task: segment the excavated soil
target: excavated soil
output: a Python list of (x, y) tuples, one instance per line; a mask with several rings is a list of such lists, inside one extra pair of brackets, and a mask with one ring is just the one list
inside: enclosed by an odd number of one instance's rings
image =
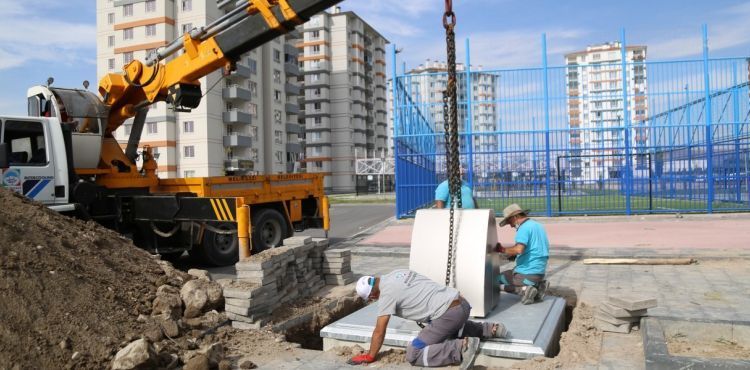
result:
[(150, 312), (149, 306), (155, 295), (157, 282), (163, 275), (161, 268), (148, 253), (136, 247), (128, 240), (92, 222), (84, 222), (60, 215), (36, 203), (31, 202), (5, 189), (0, 190), (0, 298), (0, 369), (21, 368), (49, 369), (64, 368), (100, 369), (107, 368), (120, 343), (144, 331), (146, 324), (135, 321), (139, 314)]
[(316, 297), (310, 297), (282, 307), (273, 312), (271, 325), (275, 327), (284, 326), (286, 321), (305, 316), (310, 317), (301, 323), (288, 328), (283, 329), (288, 341), (300, 344), (303, 349), (323, 350), (323, 340), (320, 336), (320, 330), (327, 325), (358, 310), (364, 306), (364, 302), (360, 299), (355, 297), (340, 297), (335, 299)]

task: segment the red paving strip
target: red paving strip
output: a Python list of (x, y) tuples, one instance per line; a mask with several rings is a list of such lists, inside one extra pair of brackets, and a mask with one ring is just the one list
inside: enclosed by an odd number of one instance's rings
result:
[[(545, 224), (552, 247), (598, 249), (599, 248), (635, 248), (658, 249), (750, 249), (750, 219), (726, 220), (688, 220), (663, 221), (583, 222), (554, 222)], [(360, 242), (365, 245), (394, 245), (408, 246), (411, 242), (412, 225), (390, 225)], [(498, 230), (499, 239), (503, 245), (512, 245), (515, 232), (508, 226)]]

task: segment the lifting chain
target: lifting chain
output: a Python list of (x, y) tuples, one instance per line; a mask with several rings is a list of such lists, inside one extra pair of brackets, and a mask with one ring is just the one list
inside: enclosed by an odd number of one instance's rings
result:
[(461, 185), (458, 134), (457, 109), (457, 88), (456, 65), (455, 34), (454, 29), (456, 22), (456, 17), (452, 9), (452, 0), (445, 0), (445, 11), (443, 15), (443, 24), (446, 34), (448, 77), (447, 88), (443, 93), (443, 109), (447, 168), (450, 198), (449, 211), (449, 236), (448, 257), (445, 284), (450, 285), (453, 259), (454, 239), (454, 209), (462, 207), (460, 192)]

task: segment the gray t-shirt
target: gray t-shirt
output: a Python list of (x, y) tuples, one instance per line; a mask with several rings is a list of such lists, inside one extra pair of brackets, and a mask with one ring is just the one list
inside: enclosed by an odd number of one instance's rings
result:
[(382, 276), (379, 283), (380, 295), (378, 301), (378, 316), (393, 315), (406, 319), (423, 322), (431, 321), (441, 316), (449, 307), (452, 301), (459, 298), (459, 293), (456, 289), (438, 284), (428, 278), (413, 271), (405, 269), (401, 269)]

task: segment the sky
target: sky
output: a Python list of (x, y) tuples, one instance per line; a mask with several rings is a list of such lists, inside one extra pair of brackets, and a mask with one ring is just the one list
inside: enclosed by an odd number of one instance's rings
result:
[[(649, 60), (697, 59), (701, 57), (701, 24), (708, 24), (710, 56), (748, 56), (750, 49), (750, 2), (737, 0), (698, 1), (694, 0), (633, 0), (625, 1), (597, 0), (454, 0), (454, 11), (457, 16), (456, 36), (458, 61), (465, 60), (465, 39), (470, 38), (471, 64), (486, 69), (501, 68), (534, 67), (541, 65), (541, 34), (546, 32), (549, 65), (562, 65), (564, 53), (584, 48), (590, 44), (620, 40), (620, 29), (625, 28), (627, 44), (647, 45)], [(93, 0), (0, 0), (0, 115), (26, 115), (25, 95), (27, 87), (45, 83), (48, 77), (54, 77), (56, 86), (80, 87), (84, 79), (92, 82), (92, 90), (96, 85), (96, 8)], [(405, 63), (407, 70), (427, 60), (445, 60), (445, 38), (442, 23), (443, 0), (346, 0), (341, 3), (342, 10), (353, 10), (400, 49), (398, 67)]]

